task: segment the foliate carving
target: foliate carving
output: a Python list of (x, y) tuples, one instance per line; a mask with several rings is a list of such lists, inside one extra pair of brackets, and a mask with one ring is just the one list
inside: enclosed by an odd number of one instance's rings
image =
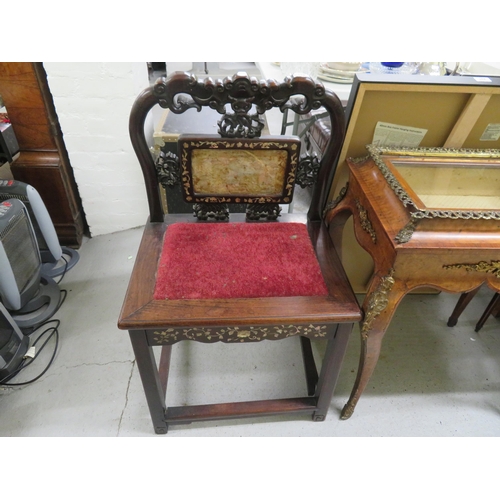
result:
[(255, 203), (253, 204), (248, 204), (246, 210), (246, 219), (248, 220), (255, 221), (263, 219), (268, 220), (276, 220), (280, 216), (281, 210), (279, 204), (275, 203)]
[(309, 187), (314, 185), (317, 179), (320, 166), (320, 162), (316, 154), (312, 155), (306, 154), (300, 156), (296, 177), (296, 183), (303, 188)]
[(464, 269), (467, 271), (475, 271), (489, 273), (493, 274), (495, 277), (500, 278), (500, 260), (498, 261), (492, 261), (490, 262), (482, 261), (475, 264), (462, 264), (444, 265), (443, 268), (446, 269)]
[(165, 330), (158, 331), (154, 331), (152, 335), (153, 340), (159, 345), (164, 344), (169, 345), (184, 340), (190, 340), (208, 343), (222, 341), (222, 342), (231, 343), (268, 340), (276, 340), (300, 335), (312, 338), (325, 338), (328, 332), (327, 325), (315, 325), (311, 324), (306, 326), (294, 325), (285, 325), (261, 327), (260, 326), (238, 327), (216, 328), (169, 328)]
[[(321, 101), (325, 94), (324, 86), (318, 82), (315, 83), (311, 78), (305, 78), (310, 82), (309, 87), (307, 90), (300, 92), (304, 97), (303, 98), (295, 96), (279, 107), (283, 110), (289, 108), (297, 114), (306, 114), (315, 109), (319, 109), (322, 105)], [(292, 94), (296, 94), (300, 86), (299, 78), (287, 77), (283, 85), (285, 87), (292, 90)]]
[(230, 138), (234, 137), (239, 138), (253, 138), (260, 137), (262, 129), (264, 128), (264, 123), (260, 118), (258, 113), (249, 114), (252, 107), (252, 99), (238, 98), (230, 103), (234, 113), (226, 113), (218, 123), (219, 127), (219, 134), (223, 137)]
[(193, 91), (200, 92), (200, 90), (197, 91), (197, 80), (195, 76), (185, 74), (181, 82), (175, 86), (177, 92), (171, 94), (168, 89), (173, 86), (166, 78), (161, 78), (157, 80), (154, 86), (154, 94), (158, 100), (158, 104), (163, 108), (167, 108), (177, 114), (182, 113), (188, 109), (194, 108), (200, 111), (204, 101), (200, 93), (200, 97), (189, 99), (184, 95), (185, 93), (189, 94)]
[(328, 203), (325, 208), (323, 212), (323, 219), (329, 211), (334, 209), (344, 198), (348, 190), (349, 183), (346, 183), (346, 184), (340, 191), (336, 198)]
[(256, 138), (261, 136), (261, 132), (264, 127), (264, 123), (257, 114), (250, 115), (246, 113), (240, 114), (225, 114), (222, 119), (218, 123), (220, 136), (226, 138)]
[(376, 234), (371, 222), (368, 217), (368, 214), (366, 210), (356, 198), (356, 206), (358, 210), (358, 214), (359, 216), (362, 229), (369, 234), (373, 242), (373, 243), (377, 243), (377, 239)]
[(155, 163), (157, 173), (158, 181), (163, 187), (177, 185), (180, 181), (181, 176), (179, 159), (176, 155), (169, 151), (160, 151), (159, 155)]
[(240, 72), (231, 77), (220, 79), (207, 78), (199, 81), (195, 76), (184, 73), (173, 74), (169, 79), (162, 78), (158, 80), (154, 87), (154, 93), (160, 105), (164, 108), (168, 108), (175, 113), (181, 113), (190, 108), (201, 109), (204, 105), (216, 110), (221, 114), (226, 114), (226, 105), (229, 104), (236, 115), (247, 114), (253, 105), (259, 115), (274, 107), (278, 107), (282, 110), (290, 109), (299, 114), (305, 114), (322, 106), (322, 102), (326, 94), (324, 86), (308, 77), (300, 76), (291, 78), (287, 76), (283, 83), (278, 84), (275, 80), (259, 80), (254, 77), (249, 77), (246, 73)]
[(374, 321), (386, 308), (388, 304), (388, 294), (394, 285), (395, 281), (393, 277), (394, 273), (394, 269), (391, 269), (388, 275), (381, 279), (375, 291), (370, 296), (361, 329), (362, 336), (365, 337), (370, 330)]
[(198, 203), (193, 205), (194, 216), (200, 220), (205, 221), (209, 219), (214, 219), (218, 221), (225, 221), (229, 220), (229, 214), (228, 205), (224, 203)]

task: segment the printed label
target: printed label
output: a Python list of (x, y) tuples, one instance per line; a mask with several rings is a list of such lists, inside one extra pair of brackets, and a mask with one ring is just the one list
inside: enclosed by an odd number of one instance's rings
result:
[(424, 129), (381, 122), (378, 122), (376, 126), (373, 141), (373, 145), (380, 147), (405, 147), (414, 148), (419, 146), (428, 129)]
[(481, 137), (480, 136), (480, 141), (497, 141), (500, 137), (500, 123), (492, 123), (488, 124)]

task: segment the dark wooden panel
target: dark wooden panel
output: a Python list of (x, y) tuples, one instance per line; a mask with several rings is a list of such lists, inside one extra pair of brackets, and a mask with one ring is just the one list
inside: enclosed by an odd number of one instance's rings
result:
[(0, 63), (0, 91), (20, 147), (20, 155), (10, 166), (15, 179), (32, 185), (40, 194), (50, 214), (61, 244), (67, 246), (80, 246), (86, 226), (82, 205), (67, 152), (64, 143), (53, 101), (48, 85), (45, 72), (41, 63)]
[(189, 423), (196, 421), (239, 418), (253, 416), (263, 416), (276, 415), (288, 413), (312, 413), (316, 408), (316, 398), (293, 398), (289, 399), (226, 403), (207, 405), (172, 407), (168, 408), (166, 414), (166, 421), (169, 423)]
[[(67, 246), (80, 246), (83, 237), (84, 223), (76, 201), (73, 197), (73, 193), (67, 189), (61, 167), (61, 160), (58, 154), (53, 152), (48, 153), (42, 152), (22, 152), (16, 161), (12, 162), (11, 169), (15, 179), (33, 186), (39, 193), (50, 215), (61, 244)], [(61, 200), (66, 200), (62, 204)]]
[(21, 150), (50, 150), (57, 151), (57, 146), (50, 132), (50, 123), (42, 93), (32, 63), (0, 63), (0, 91), (6, 107)]

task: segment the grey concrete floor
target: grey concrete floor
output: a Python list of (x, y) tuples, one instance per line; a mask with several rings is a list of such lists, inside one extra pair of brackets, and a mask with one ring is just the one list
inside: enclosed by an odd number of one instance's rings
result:
[[(261, 418), (172, 426), (166, 437), (283, 436), (367, 437), (372, 436), (500, 436), (500, 338), (499, 319), (491, 317), (479, 333), (474, 333), (474, 326), (493, 293), (486, 289), (478, 294), (462, 315), (457, 326), (450, 328), (445, 324), (459, 296), (450, 294), (410, 295), (403, 300), (385, 337), (380, 360), (373, 376), (352, 417), (346, 421), (339, 420), (339, 413), (348, 398), (356, 373), (360, 342), (358, 326), (353, 332), (326, 422), (316, 423), (305, 417)], [(86, 240), (80, 250), (80, 262), (64, 278), (60, 286), (67, 291), (67, 299), (55, 316), (59, 321), (59, 347), (53, 364), (39, 380), (26, 386), (0, 389), (0, 436), (35, 437), (72, 436), (155, 436), (127, 333), (119, 330), (116, 324), (142, 233), (142, 227)], [(215, 402), (306, 395), (299, 345), (294, 338), (283, 341), (240, 345), (180, 343), (174, 347), (167, 399), (171, 405)], [(44, 368), (55, 343), (52, 339), (36, 362), (12, 381), (19, 382), (33, 378)], [(314, 342), (315, 352), (320, 360), (324, 343)]]

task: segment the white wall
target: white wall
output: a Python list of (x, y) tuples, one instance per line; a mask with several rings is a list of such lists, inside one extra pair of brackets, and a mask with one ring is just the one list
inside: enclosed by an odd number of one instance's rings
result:
[[(128, 118), (133, 103), (139, 92), (149, 85), (146, 63), (51, 63), (44, 64), (66, 145), (92, 236), (110, 233), (142, 225), (146, 222), (148, 206), (142, 173), (131, 145), (128, 130)], [(152, 122), (149, 126), (152, 135)]]
[[(141, 90), (149, 85), (146, 63), (59, 63), (51, 62), (44, 65), (73, 169), (92, 237), (143, 225), (148, 215), (148, 207), (142, 174), (131, 145), (128, 132), (128, 117), (134, 100)], [(491, 66), (500, 68), (500, 63), (487, 63), (491, 72)], [(152, 137), (153, 124), (149, 122), (148, 126)], [(485, 63), (469, 63), (473, 65), (480, 65)]]

